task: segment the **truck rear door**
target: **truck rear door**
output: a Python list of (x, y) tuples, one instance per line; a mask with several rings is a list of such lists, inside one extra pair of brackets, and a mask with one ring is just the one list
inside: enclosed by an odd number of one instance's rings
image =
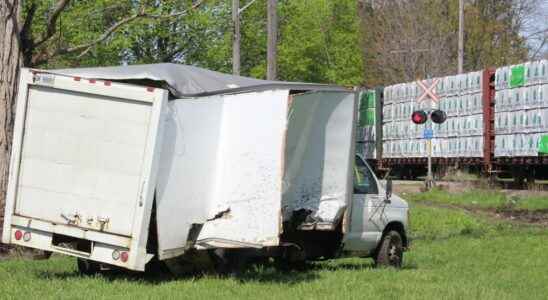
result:
[(167, 100), (167, 93), (162, 90), (80, 78), (24, 71), (18, 105), (8, 195), (7, 215), (43, 221), (53, 224), (63, 224), (87, 230), (135, 238), (148, 221), (145, 211), (150, 211), (156, 174), (155, 149), (159, 143), (160, 114)]

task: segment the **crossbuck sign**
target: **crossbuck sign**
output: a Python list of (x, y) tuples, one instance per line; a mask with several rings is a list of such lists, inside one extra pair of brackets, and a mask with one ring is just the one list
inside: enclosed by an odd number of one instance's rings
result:
[(422, 95), (417, 99), (417, 102), (420, 103), (426, 99), (429, 98), (434, 101), (437, 102), (441, 99), (436, 95), (435, 90), (436, 85), (439, 83), (439, 79), (435, 79), (430, 86), (427, 86), (427, 81), (422, 80), (418, 80), (417, 83), (423, 90), (424, 91)]

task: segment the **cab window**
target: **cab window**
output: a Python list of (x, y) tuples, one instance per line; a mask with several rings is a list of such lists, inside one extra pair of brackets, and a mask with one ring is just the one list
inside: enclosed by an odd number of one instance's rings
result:
[(356, 156), (355, 160), (354, 171), (354, 194), (378, 194), (378, 189), (377, 184), (371, 171), (366, 165), (361, 158)]

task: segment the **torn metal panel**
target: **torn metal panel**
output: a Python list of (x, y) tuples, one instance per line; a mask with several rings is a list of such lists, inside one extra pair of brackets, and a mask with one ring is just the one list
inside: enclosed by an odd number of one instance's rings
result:
[(223, 100), (219, 95), (207, 98), (188, 100), (175, 100), (169, 102), (168, 112), (164, 119), (165, 125), (164, 139), (157, 190), (157, 217), (159, 253), (160, 259), (173, 257), (182, 253), (187, 245), (188, 236), (193, 224), (203, 224), (208, 217), (209, 203), (213, 202), (218, 164), (216, 159), (220, 141), (220, 122), (223, 112)]
[[(288, 90), (272, 91), (223, 96), (224, 101), (220, 146), (217, 153), (218, 168), (215, 190), (215, 202), (211, 203), (208, 216), (209, 221), (205, 223), (197, 242), (215, 239), (221, 239), (241, 243), (267, 245), (277, 245), (280, 232), (279, 212), (281, 208), (281, 192), (282, 164), (281, 155), (283, 151), (284, 135), (286, 125)], [(229, 216), (212, 218), (220, 213), (229, 210)]]
[(189, 232), (193, 224), (203, 224), (194, 244), (203, 247), (211, 247), (215, 245), (276, 245), (280, 229), (281, 182), (282, 172), (280, 154), (283, 150), (283, 134), (286, 123), (288, 90), (240, 94), (175, 100), (170, 102), (170, 112), (166, 119), (166, 131), (158, 189), (157, 215), (160, 259), (165, 259), (184, 252), (188, 239)]
[(328, 224), (334, 224), (342, 215), (352, 194), (349, 174), (352, 145), (353, 116), (355, 107), (355, 97), (353, 93), (323, 92), (311, 92), (294, 96), (288, 119), (288, 131), (286, 141), (283, 204), (283, 211), (284, 221), (289, 221), (293, 216), (295, 211), (304, 210), (311, 213), (301, 222), (305, 224), (318, 223), (323, 228), (333, 228)]

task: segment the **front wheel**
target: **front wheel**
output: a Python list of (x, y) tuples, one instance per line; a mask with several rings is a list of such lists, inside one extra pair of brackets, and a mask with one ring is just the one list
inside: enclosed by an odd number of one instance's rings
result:
[(375, 265), (378, 267), (388, 267), (401, 268), (403, 260), (403, 244), (401, 235), (396, 231), (390, 231), (384, 235), (378, 250), (375, 257)]

